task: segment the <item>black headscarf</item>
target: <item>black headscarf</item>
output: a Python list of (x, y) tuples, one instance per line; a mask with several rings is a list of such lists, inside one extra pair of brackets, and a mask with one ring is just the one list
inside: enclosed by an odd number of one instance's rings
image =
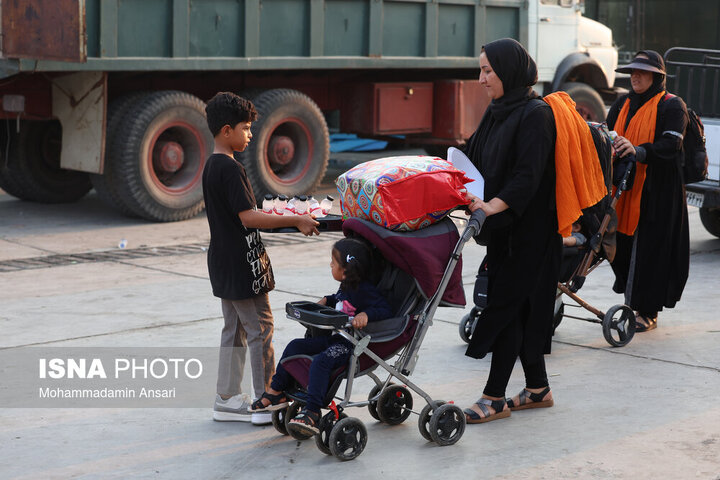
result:
[[(666, 90), (666, 76), (660, 73), (652, 72), (653, 78), (653, 83), (646, 91), (641, 94), (636, 93), (631, 88), (629, 95), (630, 102), (628, 114), (625, 127), (627, 128), (630, 120), (642, 105), (659, 93)], [(636, 56), (643, 54), (647, 56), (652, 62), (662, 67), (662, 70), (666, 70), (662, 56), (658, 53), (652, 50), (644, 50), (638, 52)]]

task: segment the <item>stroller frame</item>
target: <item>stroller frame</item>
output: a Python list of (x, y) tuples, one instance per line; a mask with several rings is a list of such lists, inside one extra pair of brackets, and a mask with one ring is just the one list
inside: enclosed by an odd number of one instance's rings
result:
[[(600, 258), (602, 246), (602, 239), (608, 228), (611, 218), (611, 212), (613, 212), (623, 192), (628, 189), (628, 180), (633, 170), (632, 166), (626, 170), (618, 187), (604, 216), (598, 232), (590, 240), (590, 247), (581, 262), (567, 282), (558, 282), (557, 301), (564, 293), (578, 305), (568, 305), (574, 307), (583, 308), (594, 314), (598, 318), (590, 318), (564, 314), (564, 304), (560, 303), (560, 310), (555, 315), (553, 331), (557, 328), (563, 317), (601, 324), (605, 340), (612, 346), (621, 347), (629, 343), (633, 338), (635, 331), (635, 314), (631, 308), (624, 304), (614, 305), (606, 313), (594, 307), (578, 296), (576, 292), (581, 288), (588, 274), (600, 265), (604, 258)], [(595, 262), (597, 258), (601, 259)]]
[[(434, 292), (424, 303), (421, 310), (417, 301), (408, 307), (414, 314), (408, 315), (403, 326), (403, 333), (414, 328), (411, 340), (390, 356), (397, 358), (392, 365), (369, 348), (372, 336), (368, 334), (363, 335), (356, 331), (351, 334), (345, 329), (351, 326), (348, 316), (337, 311), (338, 320), (331, 325), (326, 322), (314, 322), (311, 315), (301, 315), (296, 308), (301, 302), (291, 302), (286, 305), (287, 317), (306, 326), (324, 330), (332, 330), (352, 344), (353, 350), (345, 373), (336, 378), (335, 382), (328, 390), (327, 400), (331, 411), (321, 417), (318, 426), (320, 433), (315, 436), (317, 446), (323, 453), (330, 454), (343, 461), (353, 459), (362, 453), (367, 441), (367, 430), (359, 419), (344, 416), (343, 410), (352, 407), (367, 407), (374, 418), (388, 424), (400, 424), (412, 413), (419, 415), (418, 426), (421, 434), (426, 440), (434, 442), (441, 446), (451, 445), (459, 441), (465, 431), (465, 415), (459, 406), (435, 399), (408, 378), (414, 370), (419, 358), (419, 350), (458, 262), (464, 245), (479, 232), (485, 219), (485, 214), (479, 209), (471, 217), (451, 253), (438, 286)], [(304, 403), (303, 392), (290, 391), (285, 394), (294, 401), (287, 409), (273, 411), (273, 424), (278, 431), (300, 440), (310, 438), (287, 427)], [(351, 401), (355, 376), (367, 375), (376, 383), (366, 401)], [(426, 404), (420, 412), (413, 410), (411, 391), (422, 397)], [(359, 371), (361, 355), (367, 355), (375, 364), (363, 371)], [(389, 374), (384, 382), (373, 372), (379, 366)], [(344, 395), (341, 399), (334, 394), (342, 381), (346, 381)], [(401, 381), (402, 386), (391, 383), (393, 377)], [(332, 398), (339, 399), (340, 403), (330, 402)], [(410, 327), (410, 322), (417, 322), (414, 327)]]

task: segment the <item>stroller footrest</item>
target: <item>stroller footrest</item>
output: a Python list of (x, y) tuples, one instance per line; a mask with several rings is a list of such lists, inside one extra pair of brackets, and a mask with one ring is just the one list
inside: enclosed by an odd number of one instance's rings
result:
[(349, 318), (347, 314), (317, 303), (308, 301), (296, 301), (286, 303), (286, 313), (289, 318), (297, 320), (303, 323), (319, 327), (334, 328), (342, 328), (348, 324)]

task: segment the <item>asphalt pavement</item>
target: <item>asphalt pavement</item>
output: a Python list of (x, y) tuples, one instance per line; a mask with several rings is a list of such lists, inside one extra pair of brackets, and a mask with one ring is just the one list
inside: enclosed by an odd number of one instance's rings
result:
[[(319, 452), (313, 440), (300, 442), (278, 433), (272, 426), (212, 422), (213, 389), (206, 391), (207, 405), (184, 408), (24, 408), (0, 404), (0, 479), (248, 479), (413, 478), (642, 479), (667, 478), (720, 480), (720, 323), (720, 241), (702, 229), (696, 208), (690, 207), (691, 265), (689, 282), (677, 308), (660, 313), (657, 330), (637, 335), (628, 345), (615, 349), (604, 340), (600, 325), (567, 318), (559, 325), (547, 363), (556, 406), (513, 413), (510, 418), (480, 425), (468, 425), (458, 444), (442, 447), (426, 441), (418, 431), (416, 414), (395, 427), (376, 422), (365, 408), (346, 409), (346, 413), (363, 421), (368, 431), (367, 447), (357, 459), (345, 463)], [(71, 205), (40, 205), (20, 201), (0, 192), (0, 351), (5, 359), (19, 356), (29, 348), (121, 348), (218, 347), (222, 320), (219, 301), (211, 295), (205, 256), (209, 234), (204, 214), (181, 223), (155, 224), (128, 218), (105, 206), (94, 193)], [(298, 234), (264, 234), (278, 285), (270, 295), (275, 321), (274, 347), (277, 359), (288, 341), (303, 334), (303, 326), (284, 317), (285, 303), (294, 300), (313, 300), (337, 288), (329, 273), (330, 249), (340, 234), (329, 233), (308, 239)], [(489, 358), (476, 361), (464, 355), (464, 344), (458, 334), (458, 322), (471, 308), (439, 308), (421, 349), (419, 361), (411, 379), (433, 397), (467, 407), (480, 396), (489, 367)], [(590, 275), (579, 295), (603, 311), (623, 301), (611, 291), (612, 271), (604, 263)], [(469, 299), (485, 248), (471, 243), (464, 250), (463, 282)], [(354, 160), (348, 153), (334, 159), (320, 192), (333, 192), (332, 180)], [(520, 365), (516, 366), (507, 394), (514, 394), (524, 386)], [(372, 384), (364, 377), (354, 386), (359, 400), (365, 398)], [(5, 384), (2, 398), (20, 401)], [(415, 395), (415, 412), (423, 407), (423, 399)]]

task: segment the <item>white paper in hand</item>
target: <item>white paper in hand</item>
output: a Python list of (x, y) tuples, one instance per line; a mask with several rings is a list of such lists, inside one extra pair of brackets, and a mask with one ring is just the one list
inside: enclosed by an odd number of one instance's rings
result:
[(455, 147), (449, 147), (447, 154), (447, 161), (451, 163), (455, 168), (464, 172), (466, 176), (475, 181), (465, 184), (465, 185), (469, 193), (481, 199), (484, 199), (484, 180), (481, 174), (464, 153)]

